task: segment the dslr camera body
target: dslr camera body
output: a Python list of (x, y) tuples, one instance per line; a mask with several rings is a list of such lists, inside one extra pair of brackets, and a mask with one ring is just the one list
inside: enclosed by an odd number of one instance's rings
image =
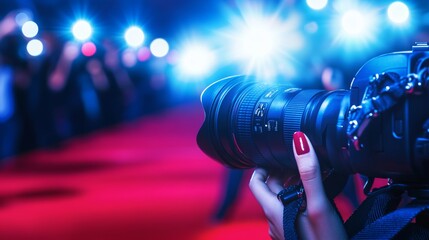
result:
[(416, 43), (410, 51), (388, 53), (374, 58), (365, 63), (356, 74), (349, 89), (329, 91), (314, 89), (302, 89), (294, 88), (289, 85), (263, 82), (248, 76), (235, 76), (220, 80), (212, 84), (204, 90), (201, 99), (205, 114), (205, 119), (197, 137), (198, 145), (206, 154), (227, 166), (234, 168), (262, 167), (277, 172), (298, 171), (293, 157), (292, 136), (295, 131), (303, 131), (310, 139), (318, 156), (322, 169), (347, 175), (359, 173), (372, 178), (389, 178), (400, 183), (429, 183), (429, 47), (427, 43)]

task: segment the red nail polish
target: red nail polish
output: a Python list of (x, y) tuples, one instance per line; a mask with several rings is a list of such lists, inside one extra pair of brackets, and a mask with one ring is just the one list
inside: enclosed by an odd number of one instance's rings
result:
[(309, 152), (310, 150), (309, 145), (305, 136), (304, 133), (298, 131), (293, 134), (293, 139), (295, 147), (296, 153), (299, 155), (305, 154)]

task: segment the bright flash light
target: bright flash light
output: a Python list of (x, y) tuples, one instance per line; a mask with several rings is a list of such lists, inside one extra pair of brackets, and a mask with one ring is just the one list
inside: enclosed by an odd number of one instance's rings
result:
[(180, 72), (184, 75), (192, 77), (202, 77), (210, 73), (213, 69), (216, 63), (216, 54), (208, 47), (202, 44), (190, 44), (184, 48), (179, 54), (178, 65)]
[(401, 24), (407, 21), (409, 17), (409, 9), (406, 4), (402, 3), (404, 2), (397, 1), (390, 4), (387, 11), (388, 15), (388, 17), (393, 23), (397, 24)]
[(85, 20), (79, 20), (73, 25), (72, 30), (73, 35), (77, 40), (81, 41), (85, 41), (88, 40), (91, 36), (93, 32), (93, 30), (90, 24), (90, 23)]
[(343, 42), (348, 44), (353, 43), (368, 43), (375, 40), (376, 32), (378, 24), (379, 14), (375, 11), (367, 10), (361, 7), (361, 8), (354, 6), (355, 7), (350, 7), (346, 10), (342, 11), (343, 13), (338, 20), (336, 18), (334, 23), (336, 26), (332, 29), (338, 29), (338, 25), (340, 22), (341, 30), (338, 34), (338, 40), (342, 40)]
[[(263, 6), (252, 3), (247, 3), (241, 7), (239, 15), (234, 14), (230, 16), (231, 27), (220, 33), (224, 37), (223, 42), (227, 43), (225, 51), (229, 53), (225, 58), (239, 65), (244, 73), (254, 75), (259, 79), (271, 81), (280, 75), (285, 76), (292, 76), (296, 73), (291, 70), (291, 57), (293, 52), (302, 49), (304, 43), (304, 39), (298, 30), (300, 23), (299, 15), (291, 14), (286, 18), (280, 17), (276, 12), (272, 13), (265, 11)], [(281, 12), (281, 8), (275, 11)]]
[(306, 0), (307, 5), (311, 8), (315, 10), (320, 10), (326, 7), (326, 6), (328, 2), (328, 0)]
[(337, 1), (333, 8), (335, 11), (333, 15), (331, 29), (334, 36), (333, 44), (340, 46), (345, 50), (351, 54), (364, 53), (365, 48), (374, 47), (375, 44), (381, 44), (377, 37), (380, 36), (380, 28), (379, 26), (381, 17), (379, 9), (375, 8), (371, 5), (361, 3), (346, 1)]
[(169, 51), (169, 45), (167, 41), (161, 38), (156, 38), (158, 39), (153, 40), (151, 44), (150, 45), (150, 50), (152, 54), (156, 57), (163, 57), (167, 55)]
[(32, 38), (36, 36), (38, 34), (39, 28), (37, 24), (33, 21), (26, 21), (22, 26), (21, 30), (22, 30), (23, 35), (28, 38)]
[(40, 56), (38, 55), (42, 54), (44, 48), (43, 44), (40, 40), (36, 39), (30, 40), (27, 44), (26, 48), (28, 53), (32, 56)]
[(142, 45), (144, 41), (145, 37), (144, 33), (142, 29), (136, 26), (130, 26), (126, 31), (124, 37), (127, 44), (131, 47), (138, 47)]
[(263, 24), (254, 23), (254, 25), (249, 27), (245, 29), (241, 32), (240, 36), (235, 43), (234, 49), (237, 49), (237, 54), (242, 56), (246, 58), (251, 57), (253, 58), (264, 59), (268, 58), (277, 51), (279, 50), (279, 36), (277, 36), (277, 33)]
[(365, 29), (366, 25), (365, 21), (365, 17), (363, 14), (356, 10), (348, 10), (342, 17), (341, 22), (343, 30), (347, 33), (351, 35), (357, 35), (362, 34)]

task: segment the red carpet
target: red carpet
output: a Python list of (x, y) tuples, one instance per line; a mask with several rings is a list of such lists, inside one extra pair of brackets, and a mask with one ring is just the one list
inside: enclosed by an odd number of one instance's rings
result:
[[(222, 166), (205, 156), (197, 147), (195, 137), (203, 118), (203, 114), (198, 104), (191, 104), (151, 116), (144, 117), (140, 120), (69, 141), (56, 150), (39, 150), (9, 160), (11, 164), (0, 172), (0, 239), (47, 239), (151, 239), (187, 239), (208, 240), (223, 239), (268, 239), (268, 226), (259, 207), (247, 187), (248, 173), (236, 206), (230, 219), (221, 223), (215, 223), (210, 220), (221, 197), (225, 171)], [(351, 214), (347, 206), (342, 209), (345, 215)]]

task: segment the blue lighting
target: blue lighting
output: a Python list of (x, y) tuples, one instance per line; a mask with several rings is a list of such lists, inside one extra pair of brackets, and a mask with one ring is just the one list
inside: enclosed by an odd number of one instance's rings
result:
[(381, 14), (377, 9), (372, 6), (352, 4), (347, 2), (341, 2), (342, 4), (335, 9), (336, 13), (332, 19), (331, 31), (333, 32), (334, 38), (332, 42), (333, 44), (353, 53), (363, 53), (365, 48), (375, 47), (375, 45), (381, 43), (377, 40), (382, 29), (380, 26)]
[(398, 1), (397, 1), (390, 4), (387, 11), (389, 20), (396, 24), (402, 24), (406, 22), (409, 18), (410, 13), (408, 8), (407, 5), (402, 2)]
[(164, 39), (160, 38), (156, 38), (158, 39), (153, 40), (151, 44), (150, 45), (150, 50), (153, 56), (154, 55), (156, 57), (163, 57), (167, 55), (169, 51), (169, 46), (168, 42)]
[(357, 10), (350, 10), (346, 12), (345, 12), (341, 19), (341, 23), (343, 31), (347, 34), (357, 36), (362, 35), (367, 28), (366, 16)]
[(126, 42), (128, 46), (135, 48), (140, 47), (143, 43), (145, 39), (145, 36), (143, 31), (140, 27), (134, 26), (130, 26), (125, 32), (124, 37)]
[(24, 36), (28, 38), (32, 38), (36, 36), (38, 34), (39, 28), (37, 24), (33, 21), (28, 21), (23, 24), (21, 29)]
[(15, 21), (17, 25), (22, 27), (25, 22), (31, 21), (32, 17), (32, 13), (30, 11), (24, 10), (22, 10), (18, 12), (15, 17)]
[(75, 39), (81, 41), (85, 41), (91, 38), (93, 31), (92, 27), (88, 21), (84, 20), (77, 20), (72, 27), (72, 32)]
[(320, 10), (326, 7), (326, 6), (328, 2), (328, 0), (306, 0), (307, 5), (312, 9), (315, 10)]
[(43, 43), (39, 40), (38, 39), (34, 39), (30, 41), (29, 41), (26, 48), (29, 55), (34, 56), (34, 57), (37, 56), (41, 55), (44, 49)]
[(205, 77), (213, 72), (217, 59), (216, 53), (208, 46), (200, 42), (193, 42), (186, 45), (180, 50), (178, 58), (177, 66), (180, 73), (184, 78), (188, 77), (192, 79), (193, 78), (200, 78)]
[(249, 74), (256, 75), (258, 79), (269, 81), (273, 80), (280, 75), (285, 76), (290, 76), (296, 74), (291, 70), (292, 53), (297, 52), (303, 48), (304, 44), (304, 38), (299, 30), (300, 24), (300, 17), (296, 14), (290, 14), (284, 17), (278, 15), (279, 9), (268, 11), (259, 5), (249, 4), (241, 6), (240, 10), (240, 14), (232, 14), (228, 17), (230, 20), (231, 26), (220, 33), (222, 40), (222, 45), (226, 46), (224, 59), (228, 59), (232, 63), (238, 64), (241, 70), (240, 74)]

